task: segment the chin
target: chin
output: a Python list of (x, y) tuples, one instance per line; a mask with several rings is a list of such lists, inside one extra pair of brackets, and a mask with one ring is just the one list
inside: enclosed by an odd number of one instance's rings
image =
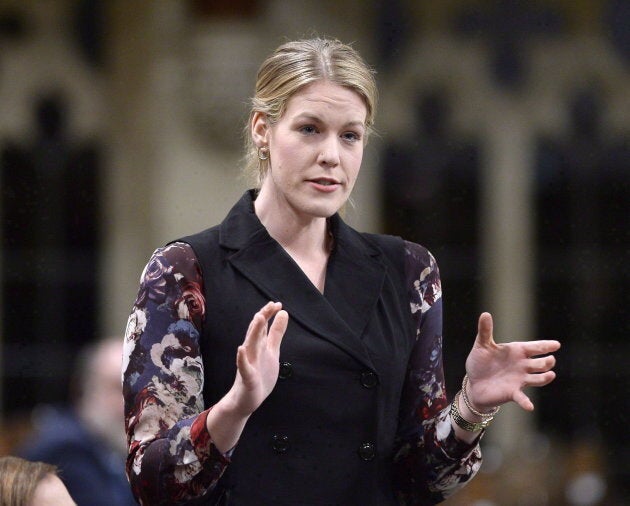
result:
[(337, 204), (333, 205), (332, 204), (324, 205), (320, 205), (312, 206), (307, 212), (315, 217), (322, 218), (329, 218), (339, 211), (339, 209), (343, 206), (343, 202), (337, 206)]

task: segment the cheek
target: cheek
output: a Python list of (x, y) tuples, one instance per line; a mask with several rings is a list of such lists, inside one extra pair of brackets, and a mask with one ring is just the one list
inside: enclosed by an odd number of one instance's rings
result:
[(307, 154), (305, 149), (301, 146), (296, 143), (292, 144), (287, 143), (281, 147), (281, 154), (283, 162), (286, 166), (287, 163), (291, 167), (299, 165), (301, 161), (305, 160)]
[(284, 143), (276, 145), (271, 152), (271, 165), (272, 169), (275, 169), (276, 175), (284, 178), (294, 174), (299, 167), (306, 161), (307, 157), (303, 150), (297, 144)]
[(271, 157), (284, 165), (295, 165), (295, 160), (299, 160), (304, 157), (305, 145), (294, 133), (284, 129), (275, 130), (269, 140), (269, 145)]
[(361, 167), (363, 154), (363, 150), (361, 150), (357, 153), (352, 153), (352, 154), (349, 160), (348, 171), (348, 175), (353, 185), (356, 180), (359, 174)]

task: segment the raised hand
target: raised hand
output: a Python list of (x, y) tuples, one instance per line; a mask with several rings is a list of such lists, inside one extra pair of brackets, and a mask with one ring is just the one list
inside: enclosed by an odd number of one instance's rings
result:
[[(222, 452), (226, 452), (236, 444), (249, 417), (262, 403), (272, 391), (277, 381), (279, 369), (279, 352), (281, 343), (288, 324), (288, 315), (279, 302), (269, 302), (255, 314), (249, 326), (243, 344), (238, 348), (236, 357), (237, 373), (232, 389), (207, 413), (206, 426), (216, 447)], [(273, 323), (268, 324), (273, 317)]]
[(482, 412), (488, 412), (494, 407), (513, 400), (524, 409), (530, 411), (534, 409), (533, 403), (523, 391), (524, 388), (532, 386), (539, 387), (546, 385), (555, 379), (555, 373), (551, 370), (556, 362), (555, 357), (549, 354), (560, 349), (560, 342), (553, 340), (545, 340), (504, 343), (495, 343), (493, 336), (493, 321), (490, 313), (481, 313), (478, 324), (478, 333), (473, 347), (466, 361), (466, 369), (469, 380), (467, 389), (469, 400), (476, 409)]
[[(270, 302), (254, 315), (250, 324), (243, 344), (238, 348), (236, 360), (238, 368), (234, 386), (238, 411), (244, 415), (249, 415), (256, 409), (272, 391), (278, 378), (280, 345), (288, 324), (288, 315), (279, 302)], [(274, 320), (269, 328), (269, 321), (275, 316)]]

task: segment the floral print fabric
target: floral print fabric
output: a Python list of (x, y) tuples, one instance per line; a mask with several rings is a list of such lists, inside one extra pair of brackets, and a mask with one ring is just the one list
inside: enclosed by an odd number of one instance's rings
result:
[[(221, 454), (215, 447), (207, 430), (203, 398), (204, 370), (199, 343), (205, 308), (202, 277), (198, 261), (190, 246), (184, 243), (174, 243), (155, 251), (142, 273), (139, 291), (128, 321), (124, 342), (123, 373), (123, 389), (125, 401), (125, 418), (129, 449), (127, 472), (134, 494), (143, 505), (172, 504), (197, 498), (213, 488), (230, 462), (230, 454)], [(436, 504), (464, 485), (479, 469), (482, 460), (478, 444), (468, 445), (456, 440), (451, 426), (442, 368), (442, 329), (441, 288), (438, 267), (429, 252), (417, 244), (406, 242), (406, 275), (411, 313), (415, 326), (414, 344), (401, 404), (395, 484), (400, 504)]]

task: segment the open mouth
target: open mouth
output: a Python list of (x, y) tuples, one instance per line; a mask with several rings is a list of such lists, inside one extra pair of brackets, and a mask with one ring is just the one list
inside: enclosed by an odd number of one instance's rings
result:
[(329, 179), (313, 179), (309, 181), (311, 182), (322, 186), (327, 186), (338, 185), (341, 184), (337, 181)]

